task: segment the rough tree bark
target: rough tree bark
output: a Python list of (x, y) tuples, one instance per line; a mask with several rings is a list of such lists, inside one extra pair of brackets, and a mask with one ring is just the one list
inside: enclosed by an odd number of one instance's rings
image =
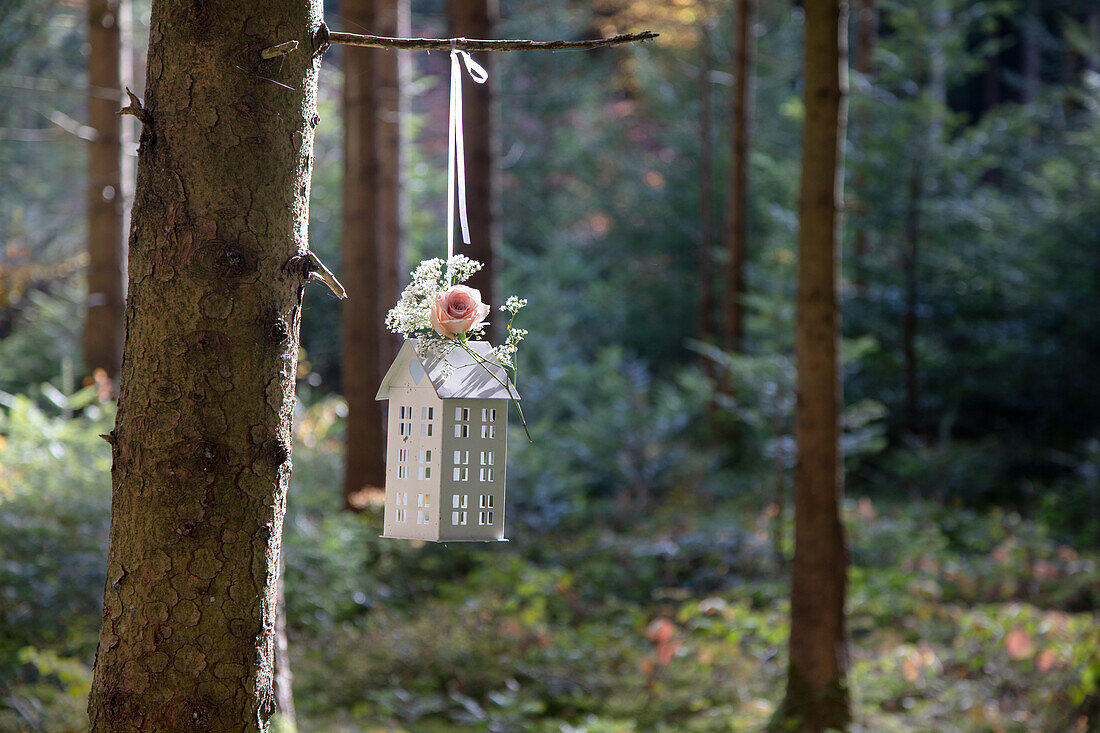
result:
[[(489, 82), (477, 85), (463, 73), (463, 111), (468, 217), (471, 239), (471, 245), (461, 245), (461, 236), (456, 234), (456, 251), (483, 263), (485, 268), (471, 278), (470, 285), (480, 290), (484, 300), (495, 308), (501, 304), (498, 273), (499, 245), (495, 211), (497, 186), (495, 165), (496, 157), (495, 123), (492, 88), (494, 79), (492, 54), (478, 54), (474, 57), (489, 73)], [(497, 0), (448, 0), (449, 29), (451, 37), (492, 38), (499, 8)], [(490, 340), (499, 344), (503, 326), (501, 318), (492, 318), (487, 331)]]
[(101, 368), (115, 381), (121, 368), (123, 345), (123, 315), (125, 307), (125, 268), (124, 207), (122, 172), (122, 126), (118, 111), (121, 105), (122, 91), (120, 0), (90, 0), (88, 7), (89, 31), (88, 71), (89, 81), (88, 113), (90, 125), (97, 133), (88, 146), (88, 290), (82, 340), (84, 366), (88, 373)]
[[(345, 67), (344, 101), (345, 161), (343, 190), (344, 212), (342, 243), (342, 273), (349, 295), (343, 306), (342, 331), (342, 388), (348, 407), (346, 430), (346, 461), (343, 497), (345, 509), (355, 510), (362, 507), (360, 491), (385, 486), (383, 406), (373, 398), (383, 375), (383, 311), (380, 290), (378, 204), (379, 168), (375, 82), (375, 68), (381, 52), (369, 49), (347, 47), (344, 51)], [(346, 0), (341, 12), (353, 28), (374, 28), (376, 0)]]
[[(131, 235), (125, 346), (117, 421), (109, 438), (113, 455), (113, 499), (104, 614), (89, 705), (90, 731), (265, 731), (274, 709), (273, 656), (276, 585), (291, 452), (291, 423), (307, 233), (318, 57), (311, 49), (322, 19), (321, 0), (272, 0), (260, 6), (223, 0), (199, 3), (153, 0), (145, 102), (126, 108), (143, 121)], [(299, 49), (265, 62), (261, 49), (294, 39)]]
[(816, 732), (829, 728), (846, 729), (850, 717), (846, 678), (846, 639), (844, 620), (847, 557), (839, 511), (842, 483), (839, 437), (840, 385), (838, 375), (837, 235), (842, 175), (841, 143), (844, 134), (845, 54), (846, 4), (841, 0), (805, 0), (805, 110), (799, 214), (800, 218), (796, 340), (798, 387), (796, 414), (797, 460), (795, 476), (795, 555), (792, 568), (791, 625), (786, 696), (776, 721), (795, 722), (799, 731)]
[(751, 108), (752, 43), (751, 29), (754, 12), (754, 0), (738, 0), (735, 30), (735, 77), (732, 101), (731, 162), (726, 222), (725, 243), (728, 256), (726, 268), (724, 342), (727, 349), (740, 350), (743, 344), (744, 332), (744, 310), (745, 283), (744, 270), (746, 261), (748, 204), (747, 194), (749, 141)]

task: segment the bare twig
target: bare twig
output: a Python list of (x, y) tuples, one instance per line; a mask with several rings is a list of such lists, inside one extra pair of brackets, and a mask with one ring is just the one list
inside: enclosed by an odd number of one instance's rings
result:
[(348, 298), (345, 289), (332, 272), (321, 261), (314, 252), (308, 251), (304, 254), (307, 259), (306, 270), (308, 279), (320, 281), (326, 285), (338, 299), (342, 300)]
[(122, 108), (118, 114), (129, 114), (134, 116), (141, 121), (143, 126), (149, 126), (152, 122), (152, 118), (148, 111), (143, 107), (142, 102), (128, 87), (125, 91), (129, 98), (130, 102), (127, 106)]
[(477, 39), (457, 38), (451, 39), (401, 38), (328, 31), (323, 42), (354, 46), (398, 50), (446, 50), (455, 49), (469, 51), (571, 50), (585, 49), (647, 41), (658, 37), (658, 33), (650, 31), (631, 34), (621, 34), (606, 38), (577, 41), (555, 40), (551, 41)]

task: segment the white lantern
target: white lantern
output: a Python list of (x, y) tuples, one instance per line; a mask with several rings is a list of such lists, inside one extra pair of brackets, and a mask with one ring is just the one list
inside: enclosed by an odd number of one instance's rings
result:
[(375, 399), (389, 400), (384, 522), (383, 537), (437, 541), (504, 541), (505, 493), (505, 468), (509, 398), (520, 399), (505, 370), (493, 360), (488, 342), (467, 341), (471, 350), (493, 366), (483, 365), (461, 347), (451, 348), (443, 358), (431, 353), (421, 361), (416, 352), (416, 340), (406, 340), (382, 381)]

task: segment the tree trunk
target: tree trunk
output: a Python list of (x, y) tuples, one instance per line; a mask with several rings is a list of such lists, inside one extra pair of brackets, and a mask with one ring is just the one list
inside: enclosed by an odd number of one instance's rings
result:
[[(476, 85), (466, 74), (462, 74), (467, 204), (471, 245), (461, 245), (461, 235), (456, 235), (456, 254), (464, 254), (484, 264), (484, 268), (470, 279), (469, 285), (482, 291), (483, 300), (496, 309), (501, 303), (498, 267), (499, 263), (499, 243), (495, 213), (497, 184), (495, 165), (496, 157), (495, 121), (492, 87), (494, 79), (492, 54), (476, 54), (475, 58), (489, 73), (489, 82)], [(498, 14), (498, 0), (448, 0), (448, 15), (451, 37), (492, 38)], [(503, 335), (502, 318), (492, 318), (487, 331), (490, 342), (499, 343)]]
[[(711, 85), (710, 77), (712, 64), (710, 18), (708, 13), (700, 22), (699, 32), (700, 59), (698, 80), (699, 108), (700, 249), (699, 254), (699, 286), (698, 337), (701, 341), (709, 342), (713, 336), (714, 280), (713, 170), (712, 161), (713, 149), (712, 138)], [(710, 371), (710, 359), (703, 357), (702, 362), (704, 370)]]
[(731, 163), (726, 236), (726, 247), (728, 255), (725, 289), (725, 323), (724, 342), (727, 349), (741, 350), (744, 338), (744, 308), (745, 286), (744, 269), (746, 260), (748, 201), (747, 196), (749, 143), (751, 104), (752, 46), (751, 30), (754, 7), (754, 0), (737, 0), (736, 28), (735, 82), (732, 103)]
[[(356, 510), (364, 505), (361, 491), (383, 487), (385, 478), (384, 450), (385, 444), (383, 404), (373, 399), (383, 375), (384, 344), (389, 342), (383, 335), (385, 311), (382, 306), (378, 227), (379, 180), (375, 68), (381, 54), (373, 49), (345, 47), (344, 115), (345, 131), (344, 220), (342, 244), (342, 273), (349, 296), (343, 305), (342, 332), (342, 386), (348, 409), (346, 428), (346, 464), (343, 496), (345, 509)], [(341, 11), (353, 28), (374, 29), (375, 0), (346, 0)]]
[(1097, 49), (1100, 45), (1100, 5), (1094, 5), (1089, 13), (1088, 20), (1088, 25), (1089, 37), (1093, 43), (1089, 53), (1085, 53), (1085, 67), (1089, 70), (1094, 72), (1100, 70), (1100, 53)]
[(295, 733), (297, 729), (296, 713), (293, 695), (293, 676), (290, 664), (289, 649), (286, 626), (285, 579), (285, 559), (280, 558), (276, 602), (274, 656), (274, 679), (273, 683), (276, 706), (276, 712), (271, 721), (273, 733)]
[(786, 697), (776, 720), (796, 721), (798, 730), (817, 732), (829, 728), (846, 729), (850, 717), (846, 678), (846, 640), (844, 621), (847, 558), (839, 510), (842, 480), (839, 434), (840, 383), (838, 379), (837, 216), (841, 194), (844, 117), (846, 4), (841, 0), (806, 0), (805, 105), (801, 184), (796, 341), (798, 380), (796, 427), (798, 454), (795, 476), (795, 556), (793, 561), (788, 675)]
[[(991, 110), (997, 106), (1001, 100), (1000, 84), (1001, 78), (1001, 50), (995, 50), (986, 61), (982, 84), (982, 113)], [(988, 32), (987, 40), (994, 41), (1002, 36), (999, 22), (994, 21), (992, 29)], [(995, 47), (997, 44), (989, 44)]]
[(920, 211), (922, 192), (922, 168), (918, 158), (911, 174), (908, 189), (908, 203), (905, 224), (906, 255), (904, 259), (906, 306), (903, 322), (903, 358), (906, 383), (905, 422), (907, 431), (911, 434), (916, 434), (919, 427), (919, 406), (916, 338), (917, 334), (917, 300), (918, 276), (917, 272), (920, 234)]
[(89, 41), (88, 64), (89, 88), (89, 124), (97, 133), (88, 146), (88, 290), (82, 342), (84, 365), (89, 372), (102, 368), (114, 381), (118, 378), (122, 360), (125, 287), (124, 199), (122, 181), (122, 132), (119, 112), (122, 96), (121, 65), (120, 0), (89, 0)]
[(1026, 0), (1022, 32), (1023, 58), (1023, 77), (1022, 100), (1025, 104), (1033, 102), (1037, 99), (1040, 84), (1041, 66), (1041, 34), (1042, 26), (1040, 0)]
[[(118, 415), (110, 440), (113, 457), (112, 517), (103, 620), (89, 705), (91, 732), (265, 731), (274, 709), (273, 656), (277, 576), (291, 452), (291, 424), (307, 232), (318, 58), (311, 50), (323, 15), (321, 1), (271, 0), (260, 7), (246, 3), (181, 3), (153, 0), (145, 109), (130, 108), (144, 120), (130, 241), (130, 281)], [(265, 62), (260, 50), (294, 39), (297, 50)]]
[[(878, 17), (877, 0), (861, 0), (858, 21), (858, 68), (863, 86), (869, 91), (873, 83), (874, 75), (873, 58), (877, 39)], [(857, 294), (862, 296), (865, 292), (867, 283), (866, 260), (870, 247), (869, 229), (864, 221), (859, 221), (855, 234), (854, 260), (853, 265), (855, 290)], [(861, 105), (856, 121), (861, 139), (866, 141), (869, 130), (869, 120), (865, 105)], [(862, 168), (854, 173), (853, 188), (857, 197), (864, 198), (867, 187), (866, 178)], [(866, 201), (860, 200), (860, 218), (865, 217), (867, 212)]]
[[(115, 114), (120, 118), (121, 128), (121, 183), (123, 214), (122, 232), (128, 233), (136, 179), (136, 170), (137, 120), (133, 116), (117, 114), (117, 109)], [(119, 9), (120, 43), (120, 71), (121, 89), (129, 89), (139, 96), (143, 95), (143, 85), (136, 83), (135, 71), (137, 54), (134, 39), (134, 0), (120, 0)], [(124, 102), (125, 93), (120, 90), (120, 108)], [(125, 248), (123, 261), (125, 265)], [(120, 355), (122, 341), (120, 339)], [(124, 329), (120, 329), (121, 335)]]
[[(375, 64), (377, 104), (377, 120), (376, 124), (378, 169), (377, 227), (380, 312), (384, 315), (394, 306), (400, 294), (402, 281), (406, 275), (404, 257), (403, 183), (404, 175), (402, 120), (407, 113), (407, 99), (403, 91), (409, 73), (407, 52), (376, 51)], [(375, 25), (377, 34), (395, 37), (407, 37), (410, 33), (410, 0), (376, 0)], [(387, 331), (380, 322), (381, 344), (381, 368), (384, 374), (396, 356), (402, 342), (401, 337)]]

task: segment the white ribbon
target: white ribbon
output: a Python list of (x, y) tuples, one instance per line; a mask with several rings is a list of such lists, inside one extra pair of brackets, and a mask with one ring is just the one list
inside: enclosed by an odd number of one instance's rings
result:
[(448, 262), (453, 255), (455, 186), (457, 168), (458, 195), (460, 222), (464, 244), (470, 244), (469, 228), (466, 209), (462, 93), (462, 80), (461, 67), (463, 63), (471, 79), (480, 85), (487, 81), (487, 71), (469, 56), (466, 51), (453, 48), (450, 53), (451, 66), (450, 87), (449, 135), (448, 185), (447, 225), (448, 231)]

